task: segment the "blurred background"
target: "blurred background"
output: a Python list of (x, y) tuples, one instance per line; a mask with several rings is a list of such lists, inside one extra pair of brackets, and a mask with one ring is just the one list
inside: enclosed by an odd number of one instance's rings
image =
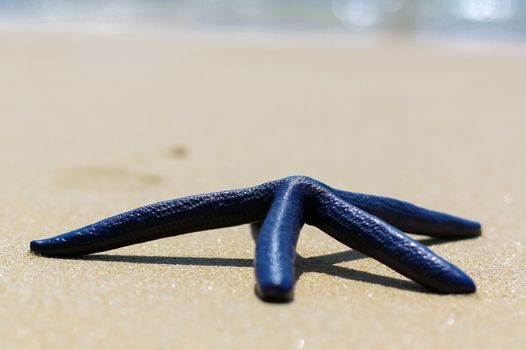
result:
[(143, 31), (173, 31), (177, 29), (265, 32), (314, 32), (358, 33), (363, 36), (399, 35), (412, 37), (455, 38), (477, 40), (522, 41), (526, 39), (526, 1), (518, 0), (302, 0), (164, 0), (149, 1), (129, 0), (88, 1), (82, 0), (71, 1), (61, 0), (0, 0), (0, 24), (7, 26), (29, 24), (45, 25), (50, 27), (65, 26), (82, 30), (100, 32)]

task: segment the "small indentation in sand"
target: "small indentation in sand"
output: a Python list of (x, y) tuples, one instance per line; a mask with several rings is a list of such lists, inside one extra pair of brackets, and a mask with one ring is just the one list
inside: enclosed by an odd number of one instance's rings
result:
[(89, 166), (87, 167), (75, 168), (62, 171), (56, 177), (56, 183), (61, 186), (70, 187), (74, 187), (91, 188), (99, 190), (106, 190), (133, 189), (148, 186), (157, 185), (162, 182), (162, 178), (158, 175), (147, 173), (137, 172), (118, 166)]
[(187, 157), (189, 152), (188, 148), (183, 145), (179, 145), (170, 149), (169, 153), (172, 158), (178, 159), (182, 159)]

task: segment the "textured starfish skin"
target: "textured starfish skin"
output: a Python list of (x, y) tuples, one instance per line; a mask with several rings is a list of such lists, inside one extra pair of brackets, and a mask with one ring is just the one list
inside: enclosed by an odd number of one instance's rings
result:
[(433, 291), (441, 293), (472, 293), (477, 289), (472, 279), (458, 268), (408, 236), (402, 231), (444, 238), (461, 238), (481, 235), (481, 225), (477, 222), (422, 208), (400, 200), (337, 190), (306, 176), (292, 176), (253, 187), (192, 196), (160, 202), (129, 211), (67, 233), (50, 238), (31, 242), (30, 250), (38, 254), (53, 257), (69, 257), (90, 254), (148, 241), (192, 232), (251, 223), (262, 223), (256, 239), (255, 270), (257, 283), (256, 292), (262, 299), (270, 301), (286, 301), (292, 299), (295, 280), (295, 270), (294, 266), (296, 245), (300, 231), (304, 223), (318, 227), (342, 243), (379, 261)]

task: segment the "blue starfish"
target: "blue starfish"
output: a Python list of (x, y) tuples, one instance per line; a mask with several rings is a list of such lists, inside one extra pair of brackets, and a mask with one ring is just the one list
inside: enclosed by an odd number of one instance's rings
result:
[(265, 301), (287, 301), (292, 299), (295, 280), (295, 267), (296, 245), (301, 228), (304, 223), (318, 227), (342, 243), (379, 261), (433, 291), (441, 293), (472, 293), (477, 289), (471, 277), (401, 231), (444, 238), (461, 238), (479, 236), (482, 227), (476, 222), (419, 207), (409, 203), (394, 199), (344, 191), (332, 188), (311, 178), (302, 176), (293, 176), (248, 188), (192, 196), (160, 202), (117, 215), (73, 231), (47, 239), (31, 241), (30, 248), (32, 252), (51, 257), (68, 257), (85, 255), (161, 238), (199, 231), (251, 223), (255, 225), (262, 223), (256, 238), (255, 269), (257, 284), (256, 293)]

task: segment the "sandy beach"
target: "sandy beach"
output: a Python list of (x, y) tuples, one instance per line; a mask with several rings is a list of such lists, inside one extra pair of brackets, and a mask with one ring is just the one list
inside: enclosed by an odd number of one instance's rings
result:
[[(0, 348), (5, 349), (207, 349), (521, 349), (526, 342), (526, 186), (526, 97), (526, 48), (465, 49), (403, 41), (357, 44), (342, 37), (333, 40), (239, 36), (229, 38), (201, 35), (157, 36), (42, 33), (4, 30), (0, 32), (0, 314)], [(473, 276), (479, 291), (470, 295), (435, 295), (383, 265), (344, 246), (313, 227), (304, 227), (298, 246), (300, 276), (293, 303), (279, 305), (263, 303), (255, 296), (252, 264), (254, 246), (248, 226), (201, 232), (132, 246), (79, 259), (50, 259), (29, 254), (30, 240), (56, 235), (132, 208), (169, 198), (253, 185), (294, 174), (307, 175), (339, 188), (400, 198), (427, 207), (482, 221), (484, 234), (478, 238), (453, 242), (414, 236)]]

